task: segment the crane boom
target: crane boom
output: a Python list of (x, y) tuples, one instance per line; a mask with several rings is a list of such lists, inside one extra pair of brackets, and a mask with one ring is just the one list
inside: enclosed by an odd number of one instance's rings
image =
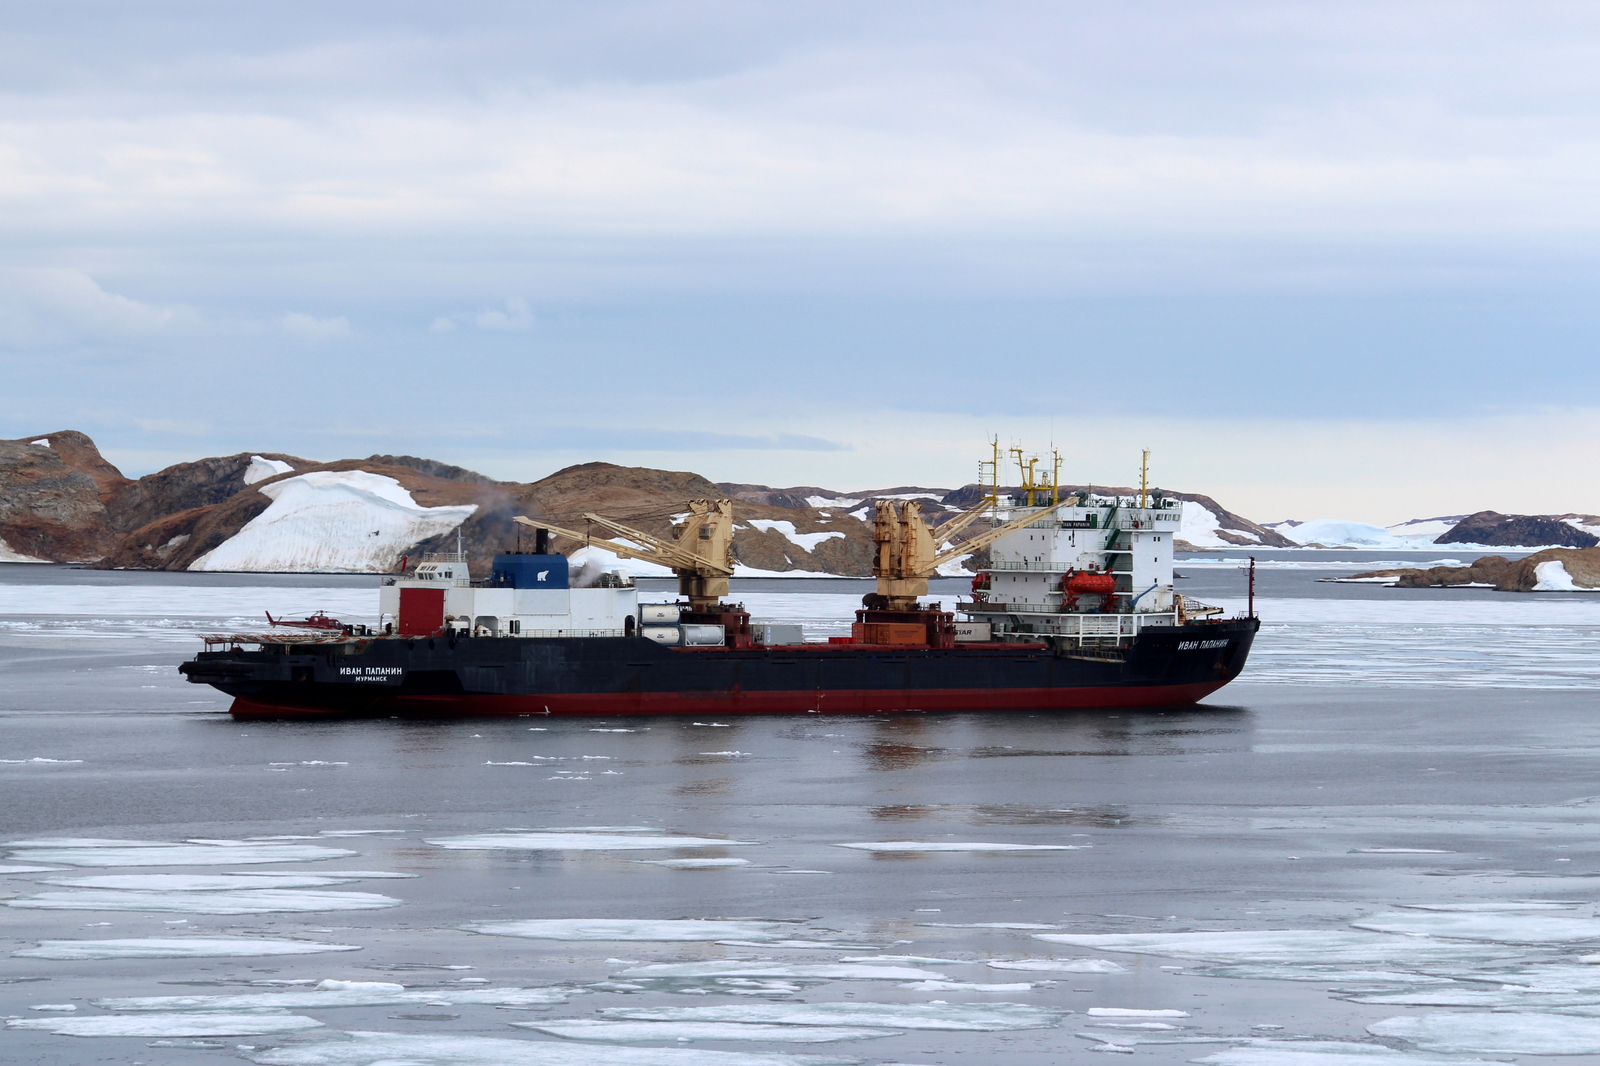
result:
[(672, 568), (679, 578), (679, 592), (689, 598), (692, 610), (696, 612), (717, 611), (728, 590), (728, 579), (733, 573), (732, 550), (732, 502), (726, 499), (710, 500), (689, 500), (689, 512), (677, 533), (677, 542), (670, 542), (594, 513), (584, 513), (586, 520), (616, 534), (623, 539), (596, 538), (588, 533), (565, 529), (540, 520), (517, 516), (515, 522), (606, 548), (620, 557), (652, 562)]
[(1065, 503), (1056, 503), (1033, 511), (994, 528), (980, 533), (956, 546), (950, 548), (932, 558), (927, 565), (926, 575), (932, 575), (940, 565), (966, 554), (979, 550), (1010, 533), (1046, 518)]

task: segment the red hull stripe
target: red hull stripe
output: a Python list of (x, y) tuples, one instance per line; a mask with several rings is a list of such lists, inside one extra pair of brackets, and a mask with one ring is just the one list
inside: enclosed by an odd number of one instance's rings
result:
[[(621, 693), (415, 696), (396, 698), (364, 713), (401, 714), (429, 717), (682, 715), (906, 713), (940, 711), (1021, 710), (1170, 706), (1194, 703), (1225, 685), (1223, 680), (1176, 685), (985, 689), (777, 691), (739, 691), (720, 693)], [(258, 702), (237, 696), (230, 711), (235, 718), (331, 717), (351, 713), (338, 709)]]

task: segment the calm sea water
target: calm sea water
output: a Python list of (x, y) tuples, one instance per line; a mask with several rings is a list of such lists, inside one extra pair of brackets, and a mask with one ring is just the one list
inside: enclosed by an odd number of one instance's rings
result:
[[(1600, 777), (1600, 598), (1326, 584), (1316, 579), (1398, 561), (1395, 553), (1258, 552), (1262, 633), (1246, 676), (1200, 707), (1142, 712), (767, 719), (662, 719), (232, 723), (224, 698), (175, 674), (201, 632), (254, 627), (261, 611), (371, 615), (375, 578), (103, 573), (39, 566), (0, 566), (0, 813), (9, 847), (1, 860), (0, 1061), (26, 1063), (585, 1064), (763, 1066), (803, 1062), (1042, 1065), (1120, 1054), (1149, 1063), (1432, 1063), (1557, 1053), (1600, 1062), (1600, 941), (1595, 819)], [(844, 631), (864, 581), (736, 581), (735, 595), (763, 619), (802, 622), (813, 637)], [(1181, 560), (1184, 592), (1232, 608), (1245, 597), (1235, 552)], [(933, 592), (952, 603), (966, 582), (944, 581)]]

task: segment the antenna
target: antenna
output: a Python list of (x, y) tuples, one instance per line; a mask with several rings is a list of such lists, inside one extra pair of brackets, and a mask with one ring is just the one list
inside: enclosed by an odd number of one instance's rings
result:
[(1147, 500), (1148, 494), (1148, 476), (1150, 449), (1142, 449), (1141, 473), (1140, 478), (1140, 496), (1139, 507), (1142, 509), (1148, 506)]
[(999, 487), (1000, 449), (998, 434), (989, 439), (993, 458), (979, 462), (979, 485), (984, 494), (983, 498), (993, 506), (998, 507)]

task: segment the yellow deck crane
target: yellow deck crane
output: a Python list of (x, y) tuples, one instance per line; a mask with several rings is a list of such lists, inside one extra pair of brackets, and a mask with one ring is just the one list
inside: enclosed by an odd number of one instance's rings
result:
[(721, 601), (728, 593), (733, 567), (731, 550), (733, 538), (732, 500), (689, 500), (689, 513), (672, 542), (634, 529), (599, 514), (586, 513), (582, 516), (588, 523), (615, 534), (620, 540), (592, 536), (592, 532), (567, 529), (543, 520), (517, 516), (515, 522), (609, 550), (621, 558), (647, 561), (671, 568), (679, 578), (679, 593), (689, 599), (691, 613), (716, 614), (727, 612)]
[(921, 505), (916, 501), (906, 501), (896, 506), (896, 501), (878, 500), (876, 506), (874, 538), (877, 548), (873, 571), (877, 581), (877, 596), (870, 606), (878, 611), (909, 612), (918, 611), (918, 599), (928, 594), (928, 580), (943, 564), (980, 549), (1010, 533), (1047, 518), (1068, 501), (1025, 509), (1025, 513), (939, 552), (939, 544), (949, 544), (952, 538), (995, 507), (995, 501), (986, 498), (973, 508), (932, 530), (921, 515)]

